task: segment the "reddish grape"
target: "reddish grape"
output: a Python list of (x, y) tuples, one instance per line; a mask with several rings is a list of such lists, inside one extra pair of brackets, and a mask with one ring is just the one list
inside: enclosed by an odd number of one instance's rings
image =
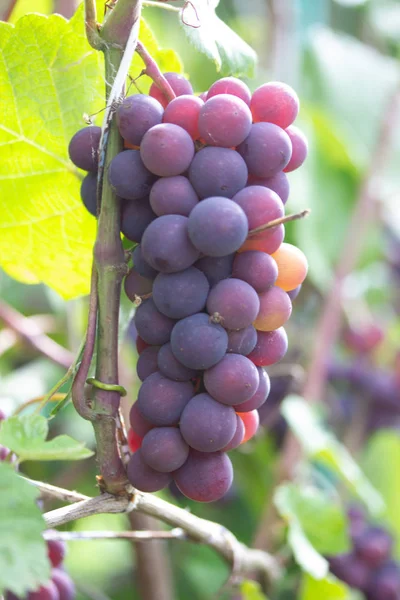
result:
[(136, 339), (136, 348), (139, 355), (142, 353), (145, 348), (149, 347), (149, 343), (148, 345), (140, 336), (137, 336)]
[(173, 330), (171, 336), (171, 348), (174, 355), (183, 365), (191, 369), (202, 370), (209, 368), (221, 360), (227, 350), (228, 338), (226, 331), (218, 324), (212, 322), (207, 314), (199, 313), (178, 321)]
[(48, 581), (45, 585), (41, 586), (38, 590), (33, 592), (29, 592), (27, 596), (27, 600), (59, 600), (59, 593), (57, 587), (52, 581)]
[(276, 262), (278, 267), (278, 277), (276, 281), (276, 285), (286, 291), (292, 290), (302, 283), (307, 275), (308, 267), (307, 259), (300, 249), (288, 243), (283, 243), (276, 252), (272, 254), (272, 256)]
[(139, 390), (137, 403), (138, 409), (144, 418), (157, 426), (175, 425), (178, 424), (183, 410), (186, 405), (194, 394), (193, 385), (189, 382), (181, 382), (173, 381), (156, 372), (149, 376), (142, 384)]
[(253, 350), (256, 344), (257, 340), (257, 333), (253, 325), (250, 325), (244, 329), (228, 331), (228, 345), (227, 352), (232, 353), (238, 354), (246, 356)]
[(232, 271), (232, 276), (245, 281), (254, 288), (257, 293), (265, 292), (273, 286), (278, 276), (278, 270), (277, 265), (273, 258), (264, 252), (256, 251), (248, 251), (237, 255), (234, 261)]
[[(284, 215), (284, 206), (279, 196), (273, 190), (260, 186), (249, 186), (240, 191), (234, 196), (233, 201), (239, 205), (247, 216), (249, 229), (251, 231), (275, 219), (280, 218)], [(253, 237), (248, 238), (251, 240), (255, 239), (259, 240), (267, 237), (271, 230), (267, 230), (257, 234)]]
[(47, 545), (48, 557), (53, 567), (58, 567), (63, 561), (65, 557), (66, 553), (66, 546), (64, 542), (57, 540), (47, 540)]
[(198, 97), (193, 95), (183, 95), (176, 98), (169, 103), (165, 110), (163, 118), (163, 123), (172, 123), (181, 127), (186, 130), (193, 140), (197, 140), (200, 136), (199, 129), (199, 117), (201, 109), (204, 105), (204, 101)]
[(206, 256), (199, 259), (199, 260), (193, 265), (204, 273), (211, 287), (223, 279), (230, 277), (232, 273), (232, 266), (235, 254), (231, 254), (220, 257), (212, 257)]
[(304, 162), (307, 156), (308, 150), (308, 145), (307, 138), (300, 129), (292, 125), (287, 128), (286, 131), (291, 141), (292, 147), (292, 153), (290, 161), (284, 169), (284, 172), (290, 172), (300, 167)]
[(221, 452), (210, 453), (206, 453), (191, 451), (187, 460), (183, 466), (174, 473), (174, 480), (178, 488), (186, 497), (199, 502), (210, 502), (217, 501), (225, 495), (231, 486), (233, 479), (233, 470), (231, 462), (227, 455)]
[(141, 446), (143, 438), (138, 435), (131, 427), (128, 431), (127, 438), (129, 448), (131, 452), (132, 453), (136, 452)]
[(298, 115), (299, 109), (299, 100), (295, 91), (289, 86), (281, 82), (270, 82), (260, 86), (252, 95), (250, 106), (254, 122), (262, 121), (272, 123), (284, 129), (291, 125)]
[(165, 177), (161, 178), (153, 184), (150, 194), (150, 204), (154, 212), (159, 216), (170, 214), (176, 214), (188, 216), (199, 200), (197, 195), (188, 179), (183, 176), (175, 176), (173, 177)]
[(152, 374), (158, 371), (158, 366), (157, 359), (160, 346), (150, 346), (143, 351), (140, 355), (136, 366), (137, 374), (139, 378), (142, 382), (146, 379)]
[(269, 377), (265, 370), (260, 367), (256, 367), (259, 375), (259, 384), (257, 389), (254, 395), (248, 400), (238, 406), (237, 410), (243, 413), (252, 411), (260, 408), (264, 403), (267, 399), (269, 394), (271, 385)]
[(205, 306), (210, 286), (204, 274), (193, 266), (183, 271), (168, 274), (164, 273), (159, 273), (154, 281), (153, 294), (153, 299), (158, 310), (167, 316), (174, 319), (181, 319), (190, 315), (201, 311)]
[(101, 128), (97, 126), (88, 126), (76, 132), (70, 141), (68, 149), (69, 156), (72, 162), (78, 167), (86, 171), (96, 172), (98, 167), (98, 153), (101, 134)]
[(142, 296), (148, 294), (152, 292), (153, 282), (152, 280), (141, 276), (133, 267), (129, 272), (124, 281), (124, 286), (125, 292), (128, 298), (133, 302), (134, 302), (137, 296)]
[(279, 127), (271, 123), (257, 123), (252, 125), (249, 135), (240, 145), (237, 149), (240, 154), (243, 158), (247, 166), (249, 173), (258, 177), (269, 178), (275, 175), (286, 167), (290, 160), (292, 152), (292, 148), (290, 139), (287, 133)]
[(132, 200), (128, 202), (124, 202), (122, 206), (122, 210), (121, 231), (128, 240), (135, 242), (140, 242), (145, 231), (148, 226), (156, 217), (155, 213), (153, 212), (147, 199), (143, 199), (139, 200)]
[(253, 250), (264, 252), (268, 254), (274, 254), (281, 246), (285, 236), (285, 230), (284, 225), (279, 225), (261, 233), (248, 238), (238, 251), (240, 253)]
[(141, 449), (138, 449), (130, 458), (127, 469), (127, 475), (130, 482), (134, 487), (144, 492), (154, 492), (159, 491), (167, 486), (172, 480), (172, 476), (168, 473), (162, 473), (151, 468), (147, 465), (143, 459)]
[(287, 335), (283, 327), (269, 332), (258, 332), (257, 339), (257, 343), (253, 351), (247, 357), (257, 366), (268, 366), (280, 361), (286, 354), (288, 346), (288, 342)]
[(245, 431), (243, 439), (241, 444), (243, 444), (250, 440), (256, 433), (258, 429), (259, 425), (259, 415), (257, 410), (252, 410), (254, 411), (246, 412), (242, 413), (238, 412), (237, 413), (243, 422)]
[(154, 345), (162, 345), (169, 341), (172, 330), (175, 324), (175, 321), (167, 317), (158, 311), (153, 300), (150, 298), (140, 304), (135, 313), (134, 322), (139, 335), (146, 343)]
[(52, 581), (56, 587), (58, 591), (59, 595), (59, 600), (72, 600), (76, 597), (76, 593), (75, 586), (72, 580), (66, 572), (60, 569), (53, 569), (51, 575)]
[(182, 414), (180, 422), (180, 430), (184, 439), (191, 448), (203, 452), (214, 452), (219, 450), (228, 444), (231, 440), (236, 430), (236, 417), (234, 409), (229, 406), (225, 406), (206, 393), (195, 395), (186, 406)]
[(155, 426), (143, 417), (138, 409), (137, 401), (132, 406), (130, 410), (129, 416), (129, 420), (131, 427), (136, 434), (142, 439), (146, 434), (149, 431)]
[(196, 372), (194, 369), (190, 369), (186, 367), (177, 360), (172, 351), (170, 342), (162, 346), (158, 354), (158, 369), (167, 378), (177, 381), (188, 381), (192, 379), (196, 376)]
[(242, 100), (249, 106), (251, 99), (251, 93), (247, 85), (239, 79), (232, 77), (225, 77), (215, 82), (210, 88), (207, 94), (207, 99), (220, 94), (228, 94), (233, 95), (238, 97)]
[(179, 175), (187, 170), (193, 159), (195, 150), (193, 142), (187, 131), (176, 125), (169, 123), (165, 123), (155, 126), (148, 130), (144, 136), (140, 148), (140, 155), (143, 162), (147, 169), (152, 173), (159, 176), (174, 176)]
[(152, 127), (161, 123), (163, 116), (163, 108), (159, 102), (152, 97), (142, 94), (136, 94), (125, 98), (123, 102), (118, 107), (116, 113), (117, 126), (121, 135), (126, 141), (135, 146), (140, 146), (142, 140), (145, 133)]
[(116, 155), (111, 161), (108, 168), (108, 180), (113, 191), (122, 198), (130, 200), (137, 200), (148, 196), (152, 185), (155, 180), (154, 175), (147, 169), (142, 160), (139, 150), (126, 150)]
[(189, 447), (184, 440), (178, 428), (170, 427), (157, 427), (148, 432), (144, 437), (141, 450), (142, 457), (148, 466), (157, 471), (168, 473), (174, 471), (183, 465), (187, 458), (189, 453)]
[(236, 429), (232, 439), (220, 452), (227, 452), (232, 450), (240, 446), (243, 440), (245, 433), (245, 429), (243, 421), (237, 413), (236, 416)]
[(289, 197), (290, 190), (290, 186), (289, 181), (287, 175), (283, 171), (279, 171), (279, 172), (271, 177), (267, 178), (260, 178), (249, 174), (248, 183), (250, 185), (257, 185), (265, 187), (273, 190), (281, 199), (284, 205), (286, 203)]
[(207, 310), (210, 315), (220, 320), (223, 327), (230, 330), (235, 330), (242, 329), (253, 323), (259, 311), (260, 303), (258, 296), (254, 289), (247, 283), (238, 279), (231, 278), (219, 282), (210, 291), (207, 302)]
[(285, 291), (278, 287), (275, 286), (259, 295), (260, 305), (260, 309), (256, 319), (253, 324), (258, 331), (271, 331), (277, 329), (286, 323), (290, 317), (292, 310), (291, 300)]
[(238, 152), (234, 150), (226, 148), (206, 147), (197, 152), (189, 168), (189, 178), (196, 192), (201, 199), (217, 196), (232, 198), (237, 192), (245, 187), (248, 176), (248, 170), (245, 162)]
[[(177, 96), (193, 94), (193, 89), (189, 81), (183, 76), (177, 73), (173, 72), (168, 72), (163, 74), (166, 80), (167, 80), (175, 94)], [(159, 101), (164, 108), (167, 106), (168, 102), (161, 90), (157, 86), (154, 82), (152, 84), (149, 91), (149, 95)]]
[(251, 398), (257, 391), (259, 384), (259, 375), (257, 369), (253, 363), (243, 355), (230, 353), (225, 355), (221, 361), (209, 369), (204, 372), (204, 385), (209, 394), (216, 400), (224, 404), (232, 406), (240, 404)]
[(220, 94), (207, 100), (200, 111), (198, 122), (200, 137), (209, 145), (230, 148), (234, 147), (242, 143), (248, 137), (252, 123), (252, 118), (250, 110), (246, 104), (238, 97), (227, 94)]

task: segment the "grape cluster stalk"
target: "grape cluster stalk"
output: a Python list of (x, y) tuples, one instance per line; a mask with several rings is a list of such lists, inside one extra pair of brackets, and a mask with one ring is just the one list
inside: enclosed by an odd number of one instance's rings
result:
[[(301, 166), (307, 155), (307, 138), (293, 123), (299, 111), (299, 100), (293, 89), (279, 81), (263, 84), (252, 95), (245, 83), (233, 77), (219, 79), (206, 93), (196, 96), (189, 81), (178, 73), (163, 74), (177, 97), (168, 101), (154, 83), (147, 94), (127, 96), (117, 109), (117, 124), (125, 149), (113, 158), (107, 170), (108, 183), (122, 204), (121, 233), (136, 245), (132, 253), (132, 266), (124, 282), (126, 295), (137, 306), (134, 319), (139, 357), (136, 370), (142, 383), (136, 402), (132, 405), (128, 439), (132, 454), (126, 471), (133, 487), (145, 492), (159, 491), (174, 481), (181, 492), (190, 499), (201, 502), (217, 501), (227, 493), (233, 481), (233, 468), (227, 453), (254, 437), (259, 424), (258, 409), (267, 401), (271, 385), (265, 368), (279, 361), (286, 354), (288, 343), (284, 325), (292, 313), (292, 302), (307, 274), (307, 260), (299, 249), (284, 242), (284, 224), (262, 229), (271, 221), (283, 219), (290, 190), (287, 173)], [(74, 164), (88, 172), (81, 187), (82, 202), (96, 217), (98, 151), (101, 129), (91, 125), (75, 133), (68, 150)]]

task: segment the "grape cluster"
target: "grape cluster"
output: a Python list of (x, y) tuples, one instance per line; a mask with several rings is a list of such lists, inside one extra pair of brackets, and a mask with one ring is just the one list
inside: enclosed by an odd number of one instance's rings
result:
[[(301, 131), (292, 124), (300, 108), (297, 96), (289, 86), (275, 82), (262, 85), (252, 95), (246, 85), (234, 77), (218, 80), (202, 98), (195, 96), (189, 82), (180, 75), (168, 72), (165, 76), (177, 97), (168, 103), (154, 84), (149, 95), (128, 96), (117, 109), (117, 124), (126, 149), (111, 160), (107, 174), (109, 184), (122, 201), (121, 232), (137, 245), (133, 252), (133, 266), (125, 280), (126, 295), (138, 305), (135, 316), (139, 357), (136, 369), (142, 385), (130, 415), (129, 443), (133, 453), (128, 466), (128, 476), (134, 487), (147, 492), (159, 491), (174, 480), (181, 492), (191, 499), (208, 503), (224, 496), (232, 482), (232, 464), (226, 453), (250, 439), (257, 430), (259, 419), (257, 410), (266, 401), (271, 384), (264, 368), (277, 362), (287, 353), (287, 337), (283, 327), (292, 312), (291, 299), (307, 274), (307, 262), (301, 251), (284, 241), (284, 224), (262, 229), (268, 222), (283, 218), (290, 189), (286, 173), (299, 167), (307, 156), (307, 142)], [(82, 200), (93, 215), (96, 202), (95, 160), (100, 130), (89, 126), (75, 135), (70, 144), (70, 156), (77, 166), (90, 171), (82, 186)]]
[(400, 600), (400, 565), (392, 557), (393, 543), (392, 536), (382, 527), (369, 525), (363, 511), (357, 505), (349, 508), (348, 514), (350, 522), (350, 531), (353, 547), (350, 553), (329, 558), (330, 568), (333, 574), (352, 587), (362, 591), (368, 600)]
[[(63, 567), (63, 562), (66, 551), (65, 543), (55, 540), (48, 540), (47, 545), (48, 557), (52, 567), (50, 580), (34, 592), (30, 592), (24, 596), (25, 600), (73, 600), (76, 596), (75, 587), (73, 582)], [(11, 592), (6, 592), (5, 596), (5, 600), (22, 600)]]

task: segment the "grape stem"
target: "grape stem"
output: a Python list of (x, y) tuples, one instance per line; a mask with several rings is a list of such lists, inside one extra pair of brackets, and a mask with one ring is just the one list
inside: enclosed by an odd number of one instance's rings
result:
[(99, 50), (104, 49), (104, 43), (99, 34), (98, 26), (97, 21), (97, 15), (96, 4), (95, 0), (85, 0), (84, 6), (85, 8), (85, 26), (86, 36), (89, 43), (94, 49)]
[(12, 13), (17, 2), (17, 0), (9, 0), (5, 2), (4, 3), (5, 7), (1, 10), (0, 15), (0, 20), (5, 21), (7, 22), (11, 16)]
[(259, 233), (285, 223), (307, 217), (311, 213), (311, 209), (304, 209), (302, 212), (296, 213), (284, 216), (270, 221), (254, 229), (249, 231), (248, 236), (249, 238)]
[(164, 530), (154, 531), (149, 530), (127, 531), (66, 531), (56, 531), (50, 530), (45, 532), (43, 536), (45, 540), (54, 540), (66, 542), (73, 541), (88, 541), (105, 539), (118, 540), (146, 541), (159, 540), (186, 540), (186, 533), (180, 528), (175, 528), (168, 531)]
[(151, 78), (156, 85), (161, 91), (168, 102), (174, 99), (176, 96), (171, 86), (161, 72), (157, 64), (142, 43), (139, 40), (136, 47), (136, 51), (142, 59), (145, 65), (145, 70), (141, 73), (146, 75)]

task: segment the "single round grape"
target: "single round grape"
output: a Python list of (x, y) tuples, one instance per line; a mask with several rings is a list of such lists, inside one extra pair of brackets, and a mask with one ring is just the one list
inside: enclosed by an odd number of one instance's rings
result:
[(300, 249), (288, 243), (283, 243), (276, 252), (271, 255), (276, 262), (278, 267), (278, 277), (276, 281), (276, 285), (286, 291), (292, 290), (302, 283), (306, 277), (308, 269), (308, 265), (306, 257)]
[(250, 325), (244, 329), (228, 331), (228, 347), (227, 352), (231, 353), (240, 354), (245, 356), (249, 354), (254, 348), (256, 344), (257, 340), (257, 334), (256, 330), (253, 325)]
[(187, 178), (183, 176), (176, 176), (172, 177), (164, 177), (155, 182), (150, 193), (150, 204), (154, 212), (159, 216), (170, 214), (176, 214), (188, 216), (192, 210), (198, 203), (199, 199), (191, 184)]
[[(146, 343), (141, 337), (137, 335), (136, 338), (136, 348), (139, 355), (143, 352), (143, 350), (150, 346)], [(133, 326), (136, 332), (136, 328), (133, 322)]]
[(178, 424), (183, 410), (186, 405), (194, 394), (193, 385), (189, 382), (181, 382), (173, 381), (156, 372), (149, 376), (142, 384), (139, 390), (137, 403), (138, 409), (144, 418), (157, 426), (175, 425)]
[(290, 172), (295, 170), (301, 166), (304, 162), (307, 157), (308, 151), (308, 142), (306, 137), (300, 129), (292, 125), (287, 128), (286, 131), (291, 141), (292, 147), (292, 153), (291, 158), (289, 162), (284, 169), (285, 172)]
[(57, 540), (46, 540), (48, 557), (53, 568), (57, 568), (56, 567), (60, 566), (64, 559), (66, 554), (66, 546), (64, 542)]
[[(399, 600), (400, 596), (400, 568), (397, 562), (391, 561), (372, 573), (372, 577), (369, 582), (367, 587), (368, 597), (369, 600)], [(365, 568), (369, 568), (367, 564)]]
[(80, 192), (81, 198), (84, 205), (87, 210), (91, 214), (96, 217), (97, 215), (97, 173), (88, 173), (84, 178), (81, 185)]
[(266, 401), (270, 392), (270, 388), (271, 386), (269, 377), (265, 370), (260, 367), (256, 367), (259, 375), (259, 384), (257, 389), (254, 395), (248, 400), (238, 406), (237, 405), (237, 410), (241, 412), (241, 413), (250, 412), (254, 410), (258, 410)]
[(136, 366), (137, 374), (139, 378), (142, 382), (148, 377), (152, 374), (158, 371), (158, 364), (157, 360), (160, 347), (158, 346), (150, 346), (143, 351), (140, 355)]
[[(163, 74), (165, 78), (170, 85), (176, 96), (186, 95), (193, 94), (193, 89), (189, 81), (183, 76), (177, 73), (173, 72), (168, 72)], [(164, 108), (168, 105), (168, 101), (165, 97), (163, 93), (157, 86), (154, 82), (152, 84), (149, 91), (149, 95), (159, 101)]]
[(232, 77), (226, 77), (214, 82), (208, 91), (207, 96), (207, 100), (217, 95), (222, 94), (228, 94), (236, 96), (245, 102), (249, 107), (251, 99), (251, 93), (247, 85), (239, 79)]
[(147, 228), (143, 235), (142, 244), (142, 253), (145, 260), (155, 269), (164, 273), (172, 273), (184, 270), (189, 267), (199, 258), (200, 252), (195, 248), (190, 239), (188, 233), (188, 218), (181, 215), (164, 215), (154, 220)]
[(248, 185), (256, 185), (265, 187), (273, 190), (281, 199), (284, 205), (286, 203), (289, 197), (290, 191), (290, 186), (288, 178), (285, 172), (281, 171), (271, 177), (267, 178), (260, 178), (249, 174)]
[(210, 291), (207, 302), (207, 311), (214, 318), (219, 318), (222, 326), (226, 329), (233, 330), (242, 329), (253, 323), (260, 309), (260, 302), (257, 294), (253, 288), (245, 282), (234, 278), (219, 281)]
[[(284, 216), (284, 206), (279, 196), (270, 189), (260, 186), (249, 186), (240, 191), (234, 196), (233, 201), (239, 205), (246, 215), (248, 222), (248, 226), (250, 231), (266, 224), (271, 221)], [(259, 240), (269, 236), (270, 230), (266, 230), (248, 238)]]
[(142, 450), (138, 449), (130, 458), (127, 468), (127, 475), (132, 486), (143, 492), (155, 492), (164, 489), (172, 480), (172, 476), (168, 473), (162, 473), (149, 467), (143, 459), (142, 454)]
[(124, 286), (125, 292), (128, 298), (133, 302), (134, 302), (137, 296), (143, 296), (147, 294), (151, 293), (153, 285), (153, 281), (149, 279), (142, 277), (133, 267), (129, 272), (124, 281)]
[(196, 192), (201, 199), (217, 196), (232, 198), (237, 192), (245, 187), (247, 181), (248, 173), (247, 167), (245, 162), (238, 152), (232, 149), (211, 147), (206, 147), (197, 152), (189, 168), (189, 178)]
[(232, 274), (233, 277), (245, 281), (254, 288), (256, 292), (260, 294), (267, 291), (274, 285), (278, 275), (278, 270), (277, 265), (273, 258), (264, 252), (256, 251), (247, 251), (237, 255), (236, 256), (233, 263)]
[(41, 586), (37, 591), (33, 591), (29, 592), (27, 596), (27, 600), (59, 600), (59, 594), (58, 590), (56, 586), (52, 581), (48, 581), (45, 585)]
[(287, 292), (288, 295), (292, 302), (296, 299), (300, 292), (302, 287), (302, 283), (295, 288), (294, 289)]
[(174, 355), (183, 365), (191, 369), (202, 370), (209, 368), (221, 360), (227, 350), (228, 336), (225, 330), (220, 325), (212, 323), (208, 314), (202, 313), (198, 313), (179, 321), (174, 327), (171, 336), (171, 348)]
[(269, 178), (281, 171), (286, 167), (290, 160), (292, 152), (292, 148), (290, 139), (287, 133), (278, 126), (271, 123), (256, 123), (252, 125), (249, 136), (238, 146), (237, 150), (244, 159), (248, 169), (249, 173), (258, 177)]
[(159, 273), (154, 281), (153, 292), (153, 299), (158, 310), (167, 316), (174, 319), (181, 319), (201, 311), (205, 307), (210, 286), (204, 274), (199, 270), (194, 267), (190, 267), (186, 270), (168, 274), (164, 273)]
[(355, 538), (354, 542), (355, 550), (360, 559), (364, 562), (371, 568), (375, 568), (379, 566), (385, 561), (389, 559), (393, 548), (393, 540), (391, 535), (381, 527), (371, 526), (366, 528), (360, 535)]
[[(243, 439), (241, 444), (243, 444), (250, 440), (256, 433), (258, 429), (259, 425), (259, 415), (257, 409), (249, 412), (236, 412), (243, 421), (245, 431)], [(238, 408), (240, 409), (240, 405)]]
[(144, 278), (154, 280), (159, 271), (154, 269), (147, 263), (143, 257), (141, 249), (141, 245), (137, 245), (134, 250), (132, 254), (133, 264), (136, 271)]
[(240, 446), (243, 440), (245, 433), (245, 429), (243, 421), (237, 413), (236, 416), (236, 429), (233, 437), (229, 443), (220, 451), (227, 452), (232, 450)]
[(192, 140), (187, 131), (176, 125), (169, 123), (164, 123), (151, 128), (144, 136), (140, 148), (140, 155), (145, 166), (152, 173), (159, 176), (176, 176), (181, 174), (187, 170), (194, 156), (195, 148)]
[(128, 431), (127, 438), (128, 445), (131, 452), (132, 453), (136, 452), (141, 446), (143, 438), (138, 435), (131, 427)]
[(244, 356), (237, 354), (230, 353), (225, 355), (221, 361), (209, 369), (205, 371), (203, 379), (206, 390), (212, 398), (223, 404), (234, 406), (246, 401), (250, 399), (256, 392), (259, 385), (259, 375), (257, 369), (253, 363)]
[(203, 452), (214, 452), (219, 450), (225, 446), (231, 441), (236, 429), (236, 415), (234, 409), (229, 406), (225, 406), (214, 399), (206, 393), (195, 395), (186, 406), (181, 416), (180, 423), (180, 430), (184, 439), (189, 446), (194, 449)]
[(179, 126), (186, 130), (192, 139), (196, 140), (200, 137), (199, 128), (199, 115), (201, 110), (204, 105), (204, 101), (199, 97), (192, 95), (182, 95), (171, 101), (167, 106), (164, 113), (163, 120), (164, 123), (171, 123)]
[(132, 430), (142, 439), (146, 434), (149, 431), (155, 426), (145, 419), (141, 414), (138, 408), (137, 401), (132, 406), (130, 410), (129, 416), (129, 420)]
[(148, 226), (156, 217), (149, 204), (148, 200), (141, 199), (143, 200), (131, 200), (122, 204), (121, 231), (126, 238), (134, 242), (140, 242), (145, 231)]
[(252, 123), (252, 118), (250, 110), (244, 101), (237, 97), (227, 94), (221, 94), (208, 99), (200, 111), (198, 122), (200, 137), (209, 145), (230, 148), (234, 147), (242, 143), (248, 137)]
[(191, 450), (188, 458), (184, 465), (174, 473), (174, 480), (179, 490), (187, 497), (198, 502), (211, 502), (216, 501), (223, 497), (232, 485), (233, 477), (233, 469), (232, 464), (227, 455), (221, 452), (209, 453), (204, 453)]
[(253, 324), (258, 331), (271, 331), (277, 329), (286, 323), (290, 317), (292, 310), (292, 304), (290, 299), (286, 292), (277, 286), (275, 286), (259, 295), (260, 305), (260, 309), (256, 319)]
[(291, 125), (298, 115), (299, 109), (299, 100), (297, 94), (291, 87), (284, 83), (280, 82), (270, 82), (262, 85), (254, 91), (251, 101), (250, 106), (254, 122), (264, 122), (273, 123), (284, 129)]
[(288, 342), (287, 335), (283, 327), (279, 327), (281, 328), (268, 332), (259, 331), (257, 335), (257, 343), (253, 351), (247, 357), (257, 366), (268, 366), (279, 362), (286, 354), (288, 346)]
[(154, 176), (145, 166), (141, 158), (139, 150), (126, 150), (116, 155), (111, 161), (108, 168), (108, 180), (113, 191), (122, 198), (130, 200), (137, 200), (148, 196), (152, 185), (155, 180)]
[(196, 376), (197, 372), (193, 369), (189, 369), (179, 362), (174, 355), (171, 348), (171, 344), (167, 343), (161, 347), (158, 353), (158, 369), (164, 376), (175, 381), (188, 381)]
[(339, 577), (350, 586), (361, 591), (367, 591), (368, 586), (371, 575), (370, 567), (352, 554), (346, 556), (345, 562), (341, 567)]
[(274, 254), (281, 246), (285, 236), (285, 230), (284, 225), (279, 225), (256, 235), (248, 237), (245, 242), (238, 251), (240, 253), (254, 250), (264, 252), (268, 254)]
[(148, 466), (157, 471), (165, 473), (170, 473), (183, 465), (187, 458), (189, 453), (189, 447), (183, 438), (178, 428), (170, 427), (157, 427), (148, 432), (143, 439), (141, 450), (142, 457)]
[(235, 252), (245, 242), (248, 232), (248, 224), (246, 216), (243, 210), (236, 204), (230, 200), (223, 197), (210, 197), (199, 203), (192, 211), (189, 217), (188, 224), (188, 231), (190, 239), (193, 244), (199, 251), (208, 256), (221, 257)]
[(70, 141), (68, 149), (69, 156), (72, 162), (78, 167), (86, 171), (96, 172), (98, 167), (98, 155), (101, 133), (101, 128), (97, 126), (88, 126), (76, 132)]
[(152, 127), (161, 123), (163, 116), (163, 108), (159, 102), (150, 96), (142, 94), (136, 94), (126, 98), (118, 107), (116, 113), (117, 126), (122, 137), (126, 141), (135, 146), (140, 146), (142, 140), (145, 133)]
[(59, 595), (59, 600), (73, 600), (76, 596), (76, 591), (74, 583), (69, 575), (64, 571), (60, 569), (53, 569), (51, 573), (51, 578), (58, 591)]
[(211, 287), (223, 279), (230, 277), (232, 273), (232, 266), (235, 254), (232, 254), (220, 257), (215, 257), (205, 256), (199, 259), (193, 266), (202, 271), (206, 277)]
[(162, 345), (168, 342), (173, 328), (176, 322), (158, 311), (153, 300), (150, 298), (141, 303), (139, 307), (136, 310), (134, 321), (138, 332), (141, 338), (147, 343), (153, 345)]

